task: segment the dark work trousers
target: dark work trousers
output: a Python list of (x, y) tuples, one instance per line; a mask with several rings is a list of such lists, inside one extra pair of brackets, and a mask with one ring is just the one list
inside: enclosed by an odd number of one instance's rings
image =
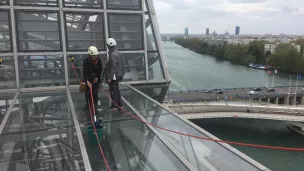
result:
[[(94, 104), (95, 110), (96, 112), (97, 108), (96, 110), (98, 103), (98, 95), (99, 87), (97, 83), (92, 83), (92, 92)], [(87, 90), (85, 94), (86, 100), (86, 104), (88, 107), (88, 101), (92, 110), (93, 109), (92, 107), (92, 103), (90, 91), (90, 89), (87, 85)]]
[(123, 106), (122, 103), (121, 94), (119, 88), (119, 81), (115, 80), (112, 80), (109, 86), (111, 98), (115, 103), (112, 102), (111, 108), (112, 107), (118, 108), (117, 107), (117, 105), (121, 107)]

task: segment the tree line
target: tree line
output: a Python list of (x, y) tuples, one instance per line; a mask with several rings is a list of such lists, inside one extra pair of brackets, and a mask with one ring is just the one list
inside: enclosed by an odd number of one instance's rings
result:
[(262, 40), (257, 40), (253, 41), (248, 44), (228, 44), (227, 42), (209, 43), (198, 38), (182, 38), (174, 38), (175, 43), (176, 43), (195, 52), (206, 55), (212, 56), (220, 60), (224, 60), (243, 65), (247, 65), (250, 63), (262, 64), (266, 64), (270, 66), (283, 72), (290, 73), (299, 73), (304, 74), (304, 59), (303, 55), (304, 39), (299, 39), (293, 42), (301, 46), (301, 52), (298, 52), (294, 46), (290, 44), (280, 44), (276, 47), (274, 55), (270, 51), (264, 52), (264, 45), (270, 42)]

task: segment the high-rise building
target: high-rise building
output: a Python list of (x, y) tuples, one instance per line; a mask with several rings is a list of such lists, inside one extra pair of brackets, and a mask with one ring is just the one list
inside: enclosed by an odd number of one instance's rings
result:
[(188, 36), (188, 27), (186, 27), (185, 30), (185, 36)]
[(209, 35), (209, 28), (207, 28), (206, 31), (206, 35)]
[(236, 26), (235, 31), (235, 35), (239, 35), (240, 33), (240, 26)]

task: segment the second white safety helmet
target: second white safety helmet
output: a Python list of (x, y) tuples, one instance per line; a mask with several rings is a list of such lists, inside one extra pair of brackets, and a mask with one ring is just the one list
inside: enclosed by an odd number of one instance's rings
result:
[(115, 39), (111, 38), (110, 37), (107, 41), (107, 45), (112, 46), (116, 46), (117, 45)]
[(98, 49), (94, 46), (90, 46), (88, 49), (88, 51), (89, 55), (90, 55), (94, 56), (99, 54)]

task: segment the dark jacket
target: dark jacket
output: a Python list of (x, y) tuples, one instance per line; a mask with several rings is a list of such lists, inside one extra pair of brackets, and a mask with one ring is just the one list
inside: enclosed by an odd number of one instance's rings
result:
[(85, 82), (88, 81), (90, 81), (92, 84), (95, 78), (98, 78), (98, 84), (102, 83), (101, 82), (102, 65), (102, 63), (100, 59), (98, 57), (98, 61), (96, 65), (94, 65), (89, 57), (88, 57), (83, 60), (83, 78)]
[(115, 73), (115, 75), (116, 79), (120, 81), (123, 77), (125, 74), (125, 63), (123, 57), (120, 53), (116, 48), (117, 47), (113, 47), (109, 52), (109, 60), (107, 64), (106, 71), (106, 79), (111, 79), (112, 81)]

